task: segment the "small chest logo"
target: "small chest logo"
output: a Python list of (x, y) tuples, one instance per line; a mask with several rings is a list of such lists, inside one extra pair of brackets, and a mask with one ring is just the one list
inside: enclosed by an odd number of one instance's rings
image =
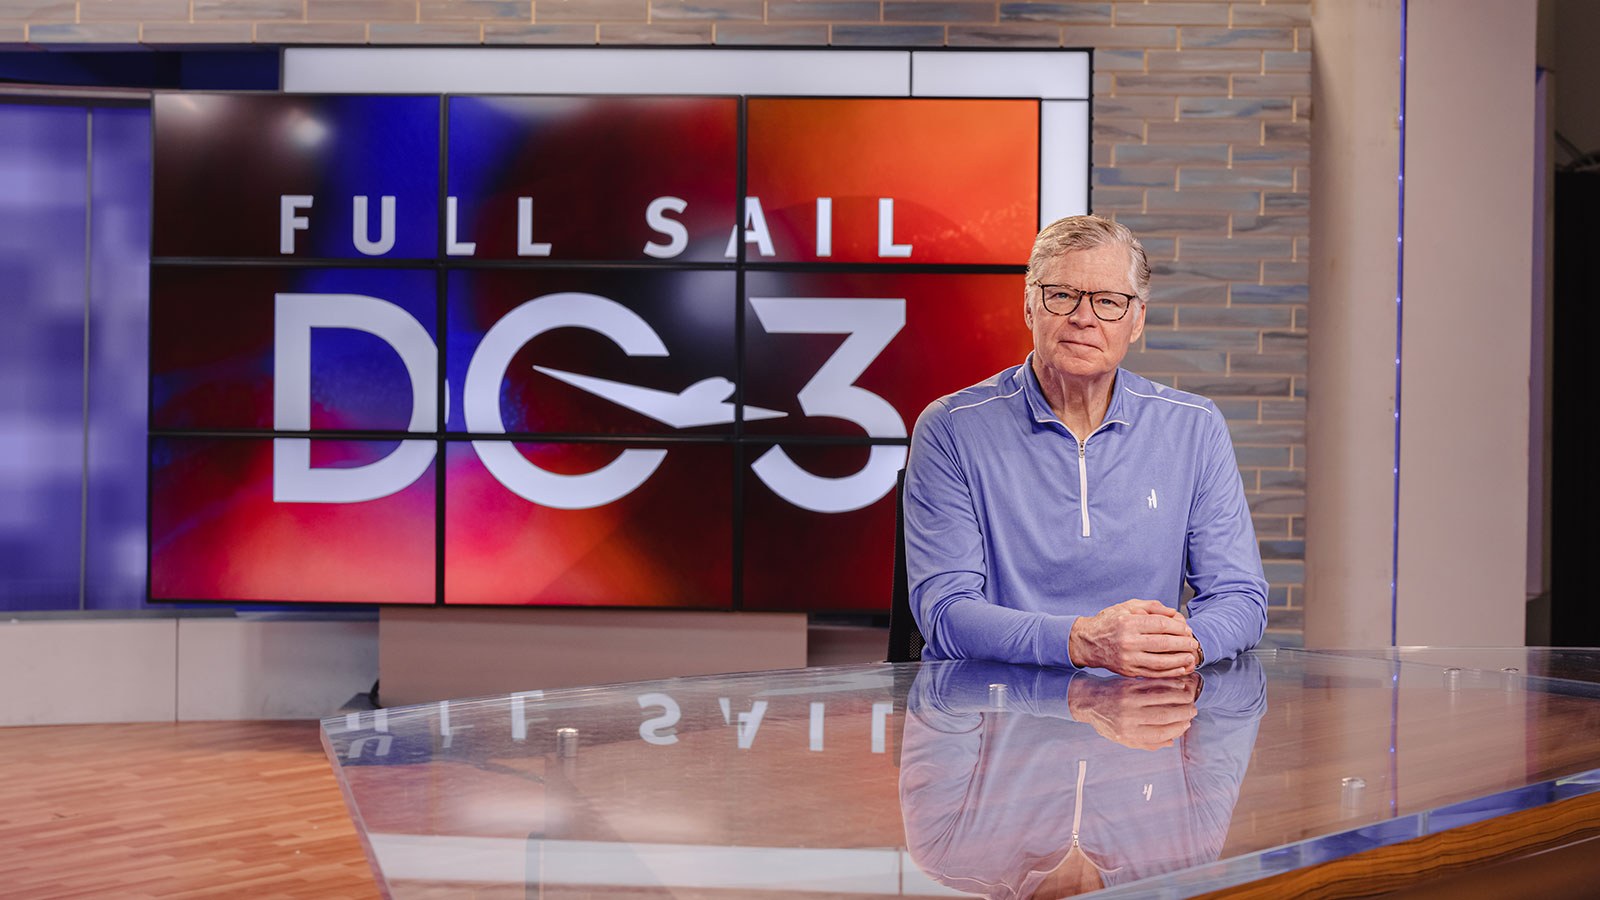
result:
[(1158, 506), (1156, 491), (1152, 488), (1147, 499), (1147, 504), (1150, 509), (1156, 509)]

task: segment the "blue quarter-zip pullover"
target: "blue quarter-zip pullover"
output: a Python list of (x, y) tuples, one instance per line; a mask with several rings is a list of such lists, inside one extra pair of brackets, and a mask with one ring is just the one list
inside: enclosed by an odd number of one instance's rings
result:
[(905, 486), (906, 550), (913, 613), (927, 643), (924, 656), (931, 659), (970, 658), (1071, 667), (1067, 643), (1075, 619), (1129, 599), (1156, 600), (1177, 608), (1183, 580), (1194, 589), (1188, 620), (1208, 664), (1231, 658), (1257, 644), (1265, 628), (1267, 587), (1231, 441), (1223, 418), (1212, 402), (1118, 369), (1105, 421), (1081, 444), (1051, 410), (1031, 369), (1031, 356), (1022, 364), (931, 404), (920, 416), (913, 433)]

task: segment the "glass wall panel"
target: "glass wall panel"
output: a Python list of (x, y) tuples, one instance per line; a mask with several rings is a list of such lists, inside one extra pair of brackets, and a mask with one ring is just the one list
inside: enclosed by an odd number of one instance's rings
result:
[(87, 518), (85, 534), (84, 607), (91, 609), (136, 609), (145, 607), (146, 450), (148, 354), (148, 270), (150, 231), (150, 113), (146, 108), (95, 108), (91, 114), (91, 190), (87, 421)]

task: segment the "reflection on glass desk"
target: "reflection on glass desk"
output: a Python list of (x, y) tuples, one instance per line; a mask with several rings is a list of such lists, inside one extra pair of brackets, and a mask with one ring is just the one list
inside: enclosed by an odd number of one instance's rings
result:
[(1473, 672), (1473, 677), (1479, 677), (1479, 673), (1501, 673), (1526, 677), (1556, 678), (1600, 683), (1600, 648), (1516, 647), (1392, 647), (1375, 649), (1310, 651), (1320, 653), (1405, 661)]
[[(1411, 872), (1459, 863), (1489, 845), (1482, 858), (1600, 831), (1600, 685), (1474, 669), (1449, 677), (1438, 666), (1410, 660), (1266, 650), (1202, 670), (1201, 677), (1163, 682), (986, 663), (887, 664), (719, 676), (524, 694), (359, 713), (324, 720), (323, 734), (382, 889), (392, 897), (573, 897), (918, 896), (1058, 897), (1099, 890), (1098, 896), (1186, 897), (1276, 879), (1281, 897), (1304, 889), (1284, 879), (1370, 877), (1390, 864)], [(1467, 834), (1442, 854), (1425, 842)]]

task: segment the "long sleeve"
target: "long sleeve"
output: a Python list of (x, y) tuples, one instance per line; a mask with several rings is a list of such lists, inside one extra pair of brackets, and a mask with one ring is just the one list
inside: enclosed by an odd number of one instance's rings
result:
[(983, 529), (949, 426), (949, 412), (937, 401), (921, 414), (914, 430), (907, 471), (905, 505), (906, 545), (911, 607), (932, 658), (955, 659), (969, 658), (1053, 666), (1071, 666), (1067, 641), (1077, 616), (1038, 613), (997, 606), (985, 594), (989, 576)]
[(1186, 578), (1196, 594), (1189, 602), (1189, 623), (1209, 664), (1233, 658), (1258, 644), (1266, 626), (1266, 582), (1263, 576), (1259, 551), (1231, 440), (1220, 415), (1213, 415), (1214, 426), (1205, 438), (1201, 478), (1192, 502), (1186, 544)]

